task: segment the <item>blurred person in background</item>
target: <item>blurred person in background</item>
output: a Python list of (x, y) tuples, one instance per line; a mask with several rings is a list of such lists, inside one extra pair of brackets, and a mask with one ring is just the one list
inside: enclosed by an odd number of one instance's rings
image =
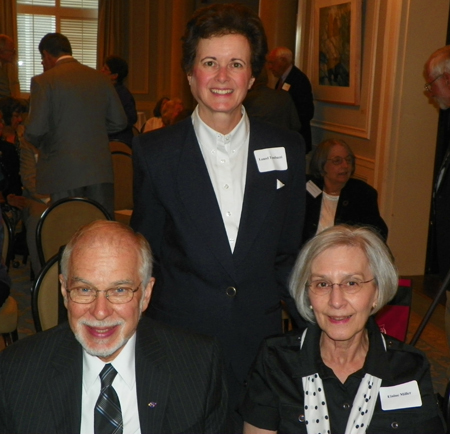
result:
[(355, 155), (344, 140), (330, 139), (322, 142), (313, 151), (310, 163), (310, 175), (307, 175), (306, 190), (306, 212), (304, 228), (304, 242), (323, 230), (336, 224), (342, 224), (372, 226), (386, 241), (388, 233), (387, 226), (380, 214), (378, 206), (378, 196), (377, 191), (362, 180), (351, 178), (355, 170)]
[(142, 133), (154, 130), (160, 128), (164, 126), (162, 119), (162, 110), (166, 102), (170, 100), (170, 97), (164, 96), (158, 100), (154, 108), (153, 113), (153, 117), (147, 120), (142, 129)]
[(180, 98), (174, 98), (166, 101), (162, 108), (161, 113), (161, 118), (164, 126), (174, 125), (175, 121), (178, 116), (184, 109), (183, 103)]
[(110, 141), (119, 141), (124, 143), (131, 147), (132, 143), (133, 135), (132, 127), (137, 121), (137, 115), (135, 101), (133, 96), (128, 89), (123, 83), (128, 75), (128, 64), (124, 59), (116, 55), (111, 55), (106, 58), (103, 66), (101, 72), (110, 79), (114, 86), (120, 99), (127, 117), (127, 127), (121, 131), (108, 134)]
[(274, 89), (288, 92), (294, 101), (301, 124), (301, 128), (300, 132), (304, 139), (306, 144), (306, 148), (305, 152), (308, 153), (312, 148), (312, 140), (310, 122), (314, 115), (314, 107), (312, 89), (309, 79), (301, 70), (294, 65), (293, 54), (291, 50), (286, 47), (277, 47), (270, 52), (267, 57), (267, 67), (278, 80)]

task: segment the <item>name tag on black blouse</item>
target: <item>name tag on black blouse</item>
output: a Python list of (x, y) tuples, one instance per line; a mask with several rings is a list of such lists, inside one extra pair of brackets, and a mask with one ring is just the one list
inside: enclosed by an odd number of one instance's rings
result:
[(416, 380), (394, 386), (388, 387), (381, 387), (379, 392), (382, 410), (391, 410), (408, 408), (421, 407), (422, 403), (420, 392), (417, 381)]

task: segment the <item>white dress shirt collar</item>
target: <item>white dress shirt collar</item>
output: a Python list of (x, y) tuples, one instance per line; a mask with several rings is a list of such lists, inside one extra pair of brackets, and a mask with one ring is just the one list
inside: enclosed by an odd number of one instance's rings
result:
[(287, 77), (291, 71), (294, 65), (292, 65), (294, 64), (290, 65), (280, 78), (283, 84), (285, 82)]
[[(141, 434), (137, 396), (135, 362), (136, 332), (128, 341), (115, 359), (110, 362), (118, 373), (113, 382), (113, 386), (118, 396), (120, 401), (124, 427), (124, 432), (132, 434)], [(93, 432), (94, 422), (94, 409), (100, 393), (101, 383), (99, 375), (105, 365), (98, 357), (90, 355), (83, 350), (83, 366), (82, 409), (80, 433), (86, 433)]]
[(60, 57), (56, 60), (56, 64), (57, 63), (62, 60), (67, 59), (73, 59), (73, 56), (71, 55), (64, 55)]
[(225, 135), (221, 134), (210, 127), (202, 120), (199, 114), (199, 107), (197, 105), (192, 115), (192, 121), (196, 135), (201, 147), (205, 147), (209, 151), (216, 148), (216, 142), (220, 140), (227, 149), (232, 146), (235, 151), (248, 139), (249, 133), (249, 120), (243, 105), (241, 107), (241, 119), (232, 131)]
[[(131, 337), (116, 358), (110, 362), (127, 385), (131, 388), (135, 385), (135, 355), (136, 333)], [(83, 387), (87, 389), (91, 387), (97, 379), (99, 375), (106, 363), (101, 360), (97, 357), (89, 354), (83, 349)]]
[(241, 111), (242, 117), (234, 129), (228, 134), (224, 135), (214, 130), (204, 123), (198, 114), (198, 105), (192, 116), (193, 126), (219, 207), (232, 253), (236, 244), (241, 216), (246, 181), (249, 146), (250, 126), (248, 117), (243, 106)]

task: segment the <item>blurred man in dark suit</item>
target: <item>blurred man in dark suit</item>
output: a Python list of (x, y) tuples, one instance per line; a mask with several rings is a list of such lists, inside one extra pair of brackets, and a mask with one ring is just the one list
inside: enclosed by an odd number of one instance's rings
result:
[(275, 89), (289, 92), (295, 104), (301, 124), (300, 132), (305, 140), (307, 154), (312, 148), (312, 143), (310, 121), (314, 115), (314, 109), (312, 89), (309, 79), (301, 70), (294, 65), (292, 51), (285, 47), (277, 47), (268, 54), (267, 59), (267, 67), (278, 80)]
[[(430, 233), (430, 251), (437, 257), (437, 265), (440, 279), (444, 280), (450, 269), (450, 178), (449, 174), (450, 156), (450, 146), (448, 142), (450, 135), (450, 116), (442, 111), (439, 123), (438, 147), (437, 151), (433, 192), (432, 213), (432, 223)], [(441, 110), (446, 110), (450, 108), (450, 44), (433, 52), (425, 65), (424, 74), (426, 82), (424, 89), (427, 95), (431, 97)], [(447, 303), (445, 317), (445, 321), (447, 340), (450, 347), (450, 288), (447, 288)]]
[(265, 67), (256, 79), (252, 87), (249, 91), (243, 103), (249, 116), (253, 116), (261, 119), (265, 121), (279, 126), (299, 132), (301, 128), (301, 125), (294, 102), (288, 93), (284, 92), (280, 92), (268, 87), (268, 75)]

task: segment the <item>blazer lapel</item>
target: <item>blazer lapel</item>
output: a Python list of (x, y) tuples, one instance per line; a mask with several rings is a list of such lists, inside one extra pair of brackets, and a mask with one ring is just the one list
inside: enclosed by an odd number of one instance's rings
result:
[(67, 433), (76, 433), (80, 432), (81, 420), (82, 380), (82, 348), (75, 339), (71, 330), (67, 325), (66, 335), (61, 339), (60, 344), (54, 351), (55, 355), (53, 359), (54, 375), (50, 376), (47, 385), (47, 395), (49, 398), (53, 414), (54, 424), (56, 432)]
[(277, 193), (277, 185), (278, 181), (285, 183), (287, 176), (287, 171), (273, 171), (262, 173), (259, 171), (254, 153), (258, 149), (263, 149), (271, 146), (265, 143), (264, 138), (260, 136), (256, 130), (255, 126), (251, 124), (249, 146), (246, 181), (243, 205), (237, 240), (234, 252), (234, 257), (235, 261), (244, 256), (250, 251), (253, 243), (266, 219), (267, 214)]
[(231, 251), (228, 239), (218, 203), (216, 197), (193, 127), (191, 125), (182, 149), (178, 166), (177, 186), (181, 200), (194, 225), (197, 227), (199, 243), (203, 243), (212, 255), (214, 255), (228, 273), (232, 276), (234, 272), (234, 268)]
[(151, 328), (151, 324), (143, 327), (142, 319), (138, 329), (136, 345), (136, 381), (138, 405), (141, 432), (145, 432), (160, 433), (164, 432), (164, 423), (168, 402), (169, 394), (171, 387), (171, 379), (170, 374), (165, 367), (166, 355), (159, 341)]

